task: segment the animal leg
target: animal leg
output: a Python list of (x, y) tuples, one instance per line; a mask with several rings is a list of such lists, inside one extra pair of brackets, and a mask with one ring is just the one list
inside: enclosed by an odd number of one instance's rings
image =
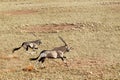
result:
[(64, 58), (62, 57), (60, 57), (63, 62), (64, 60)]
[(36, 52), (35, 48), (31, 48), (32, 50), (31, 54), (34, 55), (32, 54), (37, 54), (37, 50)]
[(44, 63), (45, 59), (45, 57), (41, 57), (39, 60), (39, 62), (40, 62)]
[(39, 62), (43, 63), (42, 64), (42, 68), (46, 68), (45, 67), (43, 64), (46, 58), (47, 57), (41, 57), (39, 60)]
[(28, 45), (26, 48), (26, 51), (28, 51)]
[(39, 61), (36, 61), (36, 62), (34, 67), (38, 67)]
[(66, 56), (63, 56), (63, 58), (66, 58)]
[(35, 51), (39, 49), (37, 48), (33, 48), (33, 53), (36, 53), (37, 55), (37, 51)]
[(34, 49), (29, 46), (25, 46), (27, 47), (25, 48), (27, 53), (31, 54), (32, 55), (35, 53), (37, 52), (32, 52), (28, 51), (29, 48)]
[(66, 61), (65, 62), (64, 57), (60, 57), (63, 62), (64, 62), (67, 67), (68, 67), (68, 65)]
[(68, 60), (69, 59), (65, 56), (62, 57), (66, 59), (64, 60)]
[(39, 48), (35, 48), (33, 49), (37, 49)]

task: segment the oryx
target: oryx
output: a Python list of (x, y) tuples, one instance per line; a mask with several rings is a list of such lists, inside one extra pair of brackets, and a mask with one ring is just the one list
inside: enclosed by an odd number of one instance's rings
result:
[(39, 48), (37, 47), (42, 43), (40, 39), (37, 40), (31, 41), (23, 42), (21, 46), (13, 49), (12, 51), (14, 54), (14, 51), (18, 50), (23, 47), (27, 52), (29, 47), (30, 48), (34, 50)]
[(64, 58), (66, 58), (64, 55), (65, 52), (69, 52), (70, 50), (70, 49), (67, 44), (63, 39), (64, 38), (59, 37), (60, 39), (60, 41), (61, 39), (64, 44), (64, 46), (56, 47), (50, 50), (45, 50), (41, 51), (38, 57), (34, 58), (30, 58), (31, 62), (33, 60), (37, 60), (38, 59), (37, 63), (38, 62), (44, 63), (44, 62), (46, 58), (50, 58), (54, 59), (59, 58), (63, 61), (64, 61), (65, 64), (67, 64), (64, 60)]

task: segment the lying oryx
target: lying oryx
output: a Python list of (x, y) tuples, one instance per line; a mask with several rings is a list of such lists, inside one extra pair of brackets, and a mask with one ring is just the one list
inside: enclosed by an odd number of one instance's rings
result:
[(65, 62), (63, 63), (67, 64), (66, 63), (64, 60), (65, 57), (66, 58), (64, 55), (65, 52), (69, 52), (70, 50), (70, 49), (64, 40), (60, 37), (59, 37), (62, 41), (62, 43), (63, 41), (65, 45), (63, 46), (53, 48), (55, 49), (49, 50), (45, 50), (41, 51), (38, 57), (34, 58), (30, 58), (31, 62), (33, 60), (37, 60), (38, 58), (38, 62), (44, 63), (45, 59), (48, 58), (53, 58), (54, 59), (59, 58), (63, 61)]
[(42, 43), (41, 40), (37, 40), (33, 41), (23, 42), (21, 46), (17, 48), (15, 48), (11, 51), (14, 53), (14, 51), (18, 50), (22, 47), (27, 50), (25, 51), (28, 51), (28, 48), (34, 49), (38, 49), (38, 46)]

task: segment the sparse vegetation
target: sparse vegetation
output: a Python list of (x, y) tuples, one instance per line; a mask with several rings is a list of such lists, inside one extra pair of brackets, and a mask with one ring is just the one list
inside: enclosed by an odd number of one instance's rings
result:
[[(0, 52), (0, 80), (119, 80), (120, 78), (120, 48), (119, 50), (120, 44), (120, 0), (58, 0), (19, 0), (0, 0), (0, 45), (1, 43)], [(69, 45), (69, 46), (73, 47), (72, 51), (64, 55), (68, 56), (67, 62), (70, 67), (66, 67), (61, 60), (57, 59), (58, 60), (46, 60), (45, 62), (46, 68), (42, 69), (41, 65), (34, 67), (35, 62), (29, 62), (29, 58), (38, 56), (39, 52), (45, 49), (51, 49), (57, 46), (63, 45), (63, 43), (59, 40), (58, 35), (62, 36)], [(12, 54), (12, 49), (20, 44), (24, 41), (36, 40), (37, 39), (41, 39), (43, 44), (39, 47), (38, 54), (30, 55), (25, 52), (24, 49)]]

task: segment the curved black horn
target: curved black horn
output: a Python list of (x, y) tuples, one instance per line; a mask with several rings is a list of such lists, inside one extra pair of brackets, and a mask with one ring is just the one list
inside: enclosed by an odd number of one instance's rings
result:
[(67, 46), (67, 44), (63, 39), (63, 38), (59, 36), (60, 40)]

